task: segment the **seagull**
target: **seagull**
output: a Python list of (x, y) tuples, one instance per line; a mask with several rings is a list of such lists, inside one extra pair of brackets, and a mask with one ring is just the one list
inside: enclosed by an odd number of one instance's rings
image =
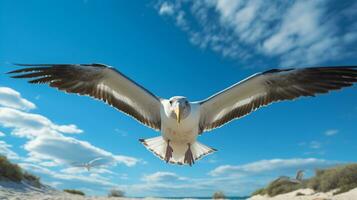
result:
[[(149, 127), (162, 133), (161, 135), (153, 138), (139, 140), (145, 147), (161, 159), (169, 163), (192, 166), (197, 160), (217, 150), (207, 146), (197, 141), (197, 137), (205, 132), (218, 128), (235, 119), (239, 119), (260, 108), (275, 102), (286, 100), (292, 100), (302, 96), (313, 97), (318, 94), (324, 93), (353, 85), (357, 80), (357, 66), (342, 66), (278, 69), (274, 69), (255, 74), (201, 101), (190, 101), (184, 96), (175, 96), (168, 99), (158, 97), (114, 68), (103, 64), (16, 64), (24, 68), (9, 72), (13, 78), (29, 78), (29, 83), (38, 84), (45, 84), (66, 92), (89, 96), (101, 100)], [(176, 85), (169, 83), (172, 88)]]
[(304, 174), (304, 170), (298, 170), (296, 174), (296, 178), (294, 179), (290, 179), (291, 182), (296, 183), (302, 183), (303, 178)]
[(99, 163), (95, 164), (96, 161), (104, 159), (100, 157), (98, 158), (93, 159), (88, 162), (84, 163), (72, 163), (72, 166), (79, 167), (83, 167), (87, 169), (87, 171), (90, 171), (90, 169), (96, 166), (97, 166), (101, 165)]
[(298, 170), (296, 174), (296, 178), (291, 178), (287, 176), (281, 176), (277, 179), (274, 181), (273, 182), (287, 181), (287, 182), (295, 184), (299, 184), (302, 183), (304, 174), (304, 170)]

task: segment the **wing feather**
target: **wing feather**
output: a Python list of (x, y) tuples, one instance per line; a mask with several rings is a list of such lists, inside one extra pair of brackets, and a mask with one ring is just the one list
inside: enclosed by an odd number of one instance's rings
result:
[(336, 90), (353, 85), (357, 80), (357, 66), (343, 66), (339, 67), (322, 67), (291, 69), (275, 69), (254, 75), (198, 103), (201, 105), (201, 109), (200, 128), (201, 132), (210, 130), (221, 126), (235, 119), (240, 118), (263, 106), (279, 101), (286, 100), (292, 100), (302, 96), (309, 96), (313, 97), (317, 94), (327, 93), (332, 90)]
[(160, 111), (160, 99), (156, 96), (118, 71), (115, 69), (102, 64), (15, 64), (21, 66), (26, 66), (27, 68), (11, 71), (10, 74), (17, 74), (11, 77), (14, 78), (30, 78), (29, 83), (36, 84), (49, 84), (50, 86), (69, 93), (73, 93), (90, 96), (103, 101), (108, 104), (131, 116), (140, 122), (156, 130), (160, 130), (161, 126)]

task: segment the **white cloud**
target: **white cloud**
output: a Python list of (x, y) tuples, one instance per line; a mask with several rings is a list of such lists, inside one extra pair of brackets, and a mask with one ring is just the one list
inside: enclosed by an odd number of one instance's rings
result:
[[(30, 113), (13, 108), (12, 107), (20, 108), (20, 106), (12, 106), (10, 107), (0, 107), (0, 126), (12, 129), (11, 134), (18, 137), (24, 137), (30, 140), (24, 145), (24, 149), (28, 151), (29, 158), (25, 158), (27, 162), (37, 163), (43, 166), (50, 167), (67, 164), (67, 165), (73, 162), (81, 162), (85, 163), (94, 158), (103, 157), (103, 162), (108, 165), (124, 164), (127, 166), (134, 166), (139, 160), (132, 157), (121, 155), (115, 155), (109, 152), (94, 146), (88, 142), (78, 140), (74, 138), (61, 135), (64, 133), (82, 133), (83, 131), (73, 124), (65, 125), (59, 125), (54, 123), (49, 119), (39, 114)], [(27, 102), (27, 100), (21, 98), (18, 92), (10, 88), (3, 87), (1, 90), (13, 96), (20, 98), (19, 102)], [(2, 151), (13, 157), (15, 157), (8, 148), (9, 146), (2, 142)]]
[(170, 172), (160, 171), (149, 175), (145, 175), (142, 180), (148, 182), (152, 183), (153, 182), (173, 182), (185, 180), (188, 178), (178, 176), (177, 174)]
[(10, 159), (18, 159), (20, 158), (17, 153), (11, 150), (12, 145), (7, 144), (5, 141), (0, 141), (0, 154), (5, 156)]
[(12, 134), (21, 137), (31, 138), (36, 137), (42, 135), (57, 135), (61, 133), (79, 133), (84, 132), (72, 124), (68, 125), (58, 125), (54, 123), (50, 120), (42, 115), (29, 113), (18, 110), (11, 108), (0, 107), (0, 126), (7, 128), (13, 128)]
[(6, 135), (4, 133), (0, 131), (0, 137), (4, 137)]
[(79, 167), (72, 167), (66, 168), (61, 170), (61, 172), (68, 174), (79, 174), (83, 173), (100, 174), (107, 174), (116, 175), (118, 174), (112, 171), (102, 167), (103, 166), (99, 166), (97, 167), (93, 167), (88, 173), (87, 169)]
[(104, 177), (98, 176), (91, 176), (79, 174), (71, 174), (61, 173), (54, 171), (50, 170), (47, 168), (39, 166), (35, 164), (25, 163), (20, 163), (19, 165), (26, 170), (32, 173), (37, 174), (47, 175), (58, 180), (63, 180), (71, 182), (80, 181), (78, 182), (85, 183), (93, 184), (99, 186), (105, 186), (114, 187), (118, 185), (116, 184), (115, 184), (108, 180)]
[(127, 133), (129, 132), (116, 128), (113, 130), (121, 135), (121, 136), (125, 137), (129, 134)]
[(294, 170), (301, 168), (304, 169), (309, 168), (309, 169), (317, 167), (325, 166), (330, 165), (335, 162), (327, 161), (322, 159), (310, 158), (303, 159), (299, 158), (294, 159), (279, 159), (263, 160), (250, 163), (243, 165), (224, 165), (220, 166), (209, 172), (209, 175), (214, 176), (230, 175), (239, 176), (243, 176), (251, 174), (257, 174), (277, 170), (295, 169)]
[(54, 188), (59, 187), (57, 186), (64, 184), (61, 182), (57, 181), (54, 181), (50, 182), (44, 182), (45, 185), (48, 185)]
[(135, 165), (139, 161), (135, 158), (126, 156), (118, 155), (114, 155), (109, 152), (94, 146), (88, 142), (75, 139), (71, 137), (59, 136), (42, 136), (34, 139), (25, 144), (24, 148), (29, 152), (29, 156), (34, 160), (44, 161), (48, 160), (53, 161), (59, 164), (68, 165), (74, 162), (85, 163), (96, 158), (102, 158), (103, 165), (114, 165), (118, 163), (128, 165), (126, 166), (131, 166)]
[(339, 130), (335, 129), (331, 129), (324, 132), (326, 133), (323, 133), (327, 136), (331, 136), (335, 135), (339, 133)]
[[(121, 155), (117, 155), (97, 147), (86, 141), (79, 140), (72, 137), (65, 136), (64, 133), (82, 133), (83, 131), (73, 124), (63, 125), (57, 124), (52, 121), (43, 115), (31, 113), (29, 107), (19, 106), (3, 101), (0, 106), (0, 126), (9, 129), (12, 136), (24, 138), (28, 140), (21, 146), (27, 153), (28, 157), (24, 158), (18, 156), (15, 151), (10, 150), (12, 146), (0, 140), (0, 153), (11, 159), (22, 160), (21, 166), (25, 169), (36, 174), (40, 174), (42, 179), (53, 186), (59, 186), (69, 184), (78, 184), (95, 188), (112, 187), (119, 186), (114, 183), (114, 174), (118, 179), (126, 178), (108, 169), (119, 164), (125, 165), (130, 167), (135, 165), (140, 161), (132, 157)], [(63, 169), (63, 167), (67, 167), (74, 162), (85, 162), (102, 156), (102, 163), (101, 167), (93, 168), (89, 173), (82, 169), (67, 168)], [(11, 89), (6, 89), (7, 93), (11, 93), (20, 98), (19, 93)], [(0, 131), (0, 137), (5, 135)], [(21, 102), (28, 102), (25, 98)]]
[[(51, 161), (47, 161), (38, 163), (40, 165), (46, 167), (55, 167), (59, 165), (55, 162)], [(38, 162), (40, 161), (37, 159), (38, 160), (34, 159), (28, 158), (27, 160), (31, 162), (31, 161)]]
[(159, 14), (162, 15), (173, 15), (174, 13), (174, 6), (168, 2), (163, 2), (160, 7), (159, 10)]
[(37, 107), (33, 103), (23, 98), (22, 98), (20, 93), (10, 88), (6, 87), (0, 87), (0, 106), (4, 106), (6, 107), (24, 110), (29, 110), (34, 109)]
[(322, 145), (320, 142), (316, 141), (312, 141), (309, 143), (309, 147), (313, 149), (320, 149)]
[[(188, 33), (191, 42), (201, 48), (208, 48), (220, 53), (225, 56), (247, 61), (254, 56), (257, 55), (262, 59), (269, 59), (273, 58), (278, 60), (282, 66), (303, 65), (310, 65), (322, 63), (326, 61), (342, 59), (349, 56), (354, 55), (350, 46), (357, 42), (357, 23), (352, 19), (357, 16), (356, 12), (351, 11), (350, 7), (357, 7), (355, 3), (341, 10), (336, 10), (330, 9), (331, 4), (326, 1), (310, 1), (306, 0), (296, 1), (266, 1), (254, 0), (250, 1), (236, 0), (202, 0), (192, 1), (176, 0), (169, 3), (166, 1), (159, 1), (160, 6), (157, 8), (160, 15), (163, 13), (170, 13), (165, 15), (171, 17), (179, 28)], [(169, 10), (169, 12), (164, 12), (161, 10)], [(185, 23), (178, 23), (178, 17), (180, 21)], [(344, 27), (340, 24), (346, 24)]]

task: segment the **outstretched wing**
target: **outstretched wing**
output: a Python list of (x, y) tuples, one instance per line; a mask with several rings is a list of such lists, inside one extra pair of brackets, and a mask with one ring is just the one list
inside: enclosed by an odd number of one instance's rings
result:
[(76, 162), (74, 162), (70, 164), (71, 166), (76, 167), (85, 167), (85, 164)]
[(357, 81), (357, 66), (349, 66), (345, 67), (323, 67), (292, 69), (275, 69), (254, 75), (200, 102), (201, 110), (200, 128), (202, 132), (210, 130), (221, 126), (229, 122), (234, 119), (240, 118), (261, 107), (277, 101), (290, 100), (303, 96), (314, 96), (321, 93), (326, 93), (332, 90), (336, 90), (350, 86)]
[(97, 158), (96, 158), (90, 161), (89, 162), (90, 165), (94, 164), (94, 162), (98, 162), (96, 161), (101, 160), (105, 158), (99, 157)]
[(115, 69), (102, 64), (16, 64), (20, 66), (27, 66), (28, 68), (21, 69), (10, 72), (12, 74), (18, 74), (12, 78), (32, 78), (29, 83), (41, 84), (46, 83), (53, 87), (54, 87), (69, 93), (76, 93), (82, 95), (87, 95), (99, 99), (125, 113), (133, 117), (142, 123), (154, 129), (158, 130), (161, 128), (160, 109), (160, 99), (147, 90), (124, 75)]

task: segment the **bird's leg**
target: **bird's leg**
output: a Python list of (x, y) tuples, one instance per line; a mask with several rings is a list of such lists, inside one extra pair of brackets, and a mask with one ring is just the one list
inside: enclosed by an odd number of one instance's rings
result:
[(170, 143), (170, 140), (167, 141), (167, 146), (165, 156), (165, 160), (167, 164), (172, 156), (173, 149), (172, 148), (169, 143)]
[(184, 161), (186, 163), (190, 165), (191, 167), (192, 165), (193, 163), (194, 165), (194, 160), (192, 152), (190, 146), (191, 148), (191, 144), (189, 142), (188, 144), (188, 148), (185, 154)]

